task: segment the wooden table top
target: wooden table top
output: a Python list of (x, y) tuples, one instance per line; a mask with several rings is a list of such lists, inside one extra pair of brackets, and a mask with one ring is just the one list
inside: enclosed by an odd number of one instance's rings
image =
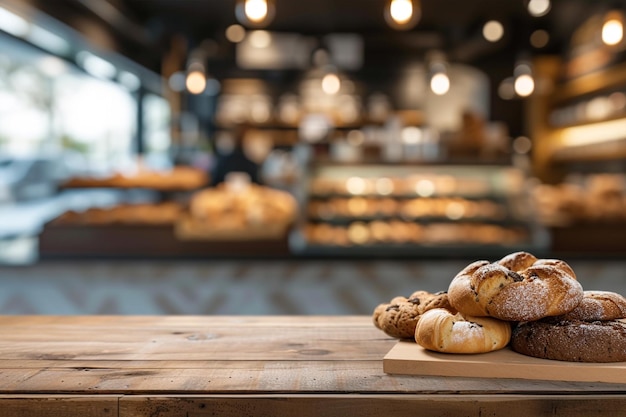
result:
[(506, 410), (508, 417), (547, 413), (551, 415), (626, 415), (626, 385), (532, 380), (464, 378), (387, 375), (382, 370), (383, 357), (396, 342), (374, 327), (368, 316), (4, 316), (0, 316), (0, 417), (33, 415), (72, 416), (213, 415), (352, 415), (371, 416), (391, 413), (395, 416), (414, 415), (416, 408), (456, 415), (455, 410), (469, 416)]

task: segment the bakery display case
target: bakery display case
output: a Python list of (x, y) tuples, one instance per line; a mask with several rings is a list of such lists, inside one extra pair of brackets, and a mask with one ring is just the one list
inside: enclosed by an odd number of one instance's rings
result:
[(431, 164), (361, 164), (321, 163), (313, 165), (303, 185), (300, 197), (301, 215), (297, 226), (290, 236), (290, 246), (295, 253), (303, 255), (338, 256), (469, 256), (480, 253), (501, 253), (524, 249), (539, 252), (547, 248), (549, 242), (541, 226), (534, 221), (533, 209), (525, 191), (525, 176), (520, 170), (506, 165), (465, 165)]
[(533, 141), (533, 168), (539, 182), (533, 189), (533, 197), (539, 211), (540, 220), (548, 229), (552, 237), (553, 252), (600, 255), (605, 256), (622, 255), (626, 249), (626, 174), (626, 75), (626, 58), (623, 44), (606, 45), (593, 33), (600, 33), (602, 20), (593, 15), (577, 30), (564, 54), (560, 57), (546, 56), (535, 58), (534, 69), (542, 86), (530, 99), (527, 114), (529, 131)]

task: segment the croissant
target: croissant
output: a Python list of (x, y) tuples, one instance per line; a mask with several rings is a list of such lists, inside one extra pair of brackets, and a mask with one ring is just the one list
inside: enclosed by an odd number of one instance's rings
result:
[(511, 335), (511, 323), (488, 317), (474, 317), (440, 308), (436, 308), (426, 312), (419, 317), (415, 331), (415, 341), (424, 348), (429, 350), (448, 353), (484, 353), (504, 348), (509, 343)]

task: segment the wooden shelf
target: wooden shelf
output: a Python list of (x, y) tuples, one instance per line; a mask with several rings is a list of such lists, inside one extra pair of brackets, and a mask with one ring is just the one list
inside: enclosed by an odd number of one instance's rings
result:
[(553, 104), (560, 103), (600, 91), (626, 84), (626, 63), (620, 63), (606, 69), (600, 70), (580, 76), (557, 86), (551, 98)]

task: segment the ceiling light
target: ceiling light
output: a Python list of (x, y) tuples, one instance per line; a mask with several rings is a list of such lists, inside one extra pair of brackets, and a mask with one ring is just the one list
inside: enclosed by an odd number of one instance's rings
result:
[(529, 0), (527, 7), (528, 12), (535, 17), (540, 17), (545, 15), (549, 12), (551, 8), (551, 4), (550, 0)]
[(489, 20), (491, 21), (486, 22), (483, 28), (482, 32), (485, 39), (490, 42), (497, 42), (503, 37), (504, 31), (503, 25), (499, 21), (493, 20)]
[(341, 87), (341, 81), (337, 74), (333, 73), (327, 73), (322, 79), (321, 85), (323, 92), (329, 95), (334, 95), (338, 93)]
[(517, 77), (516, 76), (514, 83), (514, 87), (515, 91), (519, 96), (524, 97), (531, 95), (534, 90), (535, 86), (534, 80), (530, 74), (523, 74)]
[(450, 85), (450, 80), (447, 73), (447, 64), (445, 56), (439, 51), (431, 51), (428, 55), (427, 59), (429, 63), (428, 65), (430, 77), (430, 90), (437, 95), (444, 95), (449, 91)]
[(196, 70), (191, 70), (187, 75), (185, 85), (188, 91), (192, 94), (201, 94), (205, 90), (206, 84), (206, 77), (203, 71)]
[(529, 63), (522, 61), (516, 65), (514, 71), (514, 88), (515, 92), (518, 96), (525, 97), (530, 96), (534, 91), (535, 87), (535, 83), (534, 79), (532, 75), (532, 69)]
[(384, 16), (387, 22), (392, 28), (400, 30), (407, 30), (413, 28), (419, 20), (421, 16), (420, 1), (418, 0), (387, 0), (384, 11)]
[(602, 27), (602, 41), (607, 45), (617, 45), (622, 41), (623, 37), (623, 16), (618, 11), (614, 11), (607, 14), (605, 21)]
[(239, 22), (245, 26), (249, 27), (258, 28), (266, 27), (274, 19), (275, 9), (274, 0), (237, 0), (235, 11), (236, 16)]
[(246, 32), (242, 25), (234, 24), (228, 27), (225, 32), (225, 35), (228, 40), (233, 43), (238, 43), (243, 41), (245, 37)]
[(437, 95), (442, 95), (446, 94), (449, 90), (450, 86), (450, 82), (449, 78), (447, 74), (442, 72), (440, 72), (433, 75), (430, 82), (430, 87), (433, 93)]

